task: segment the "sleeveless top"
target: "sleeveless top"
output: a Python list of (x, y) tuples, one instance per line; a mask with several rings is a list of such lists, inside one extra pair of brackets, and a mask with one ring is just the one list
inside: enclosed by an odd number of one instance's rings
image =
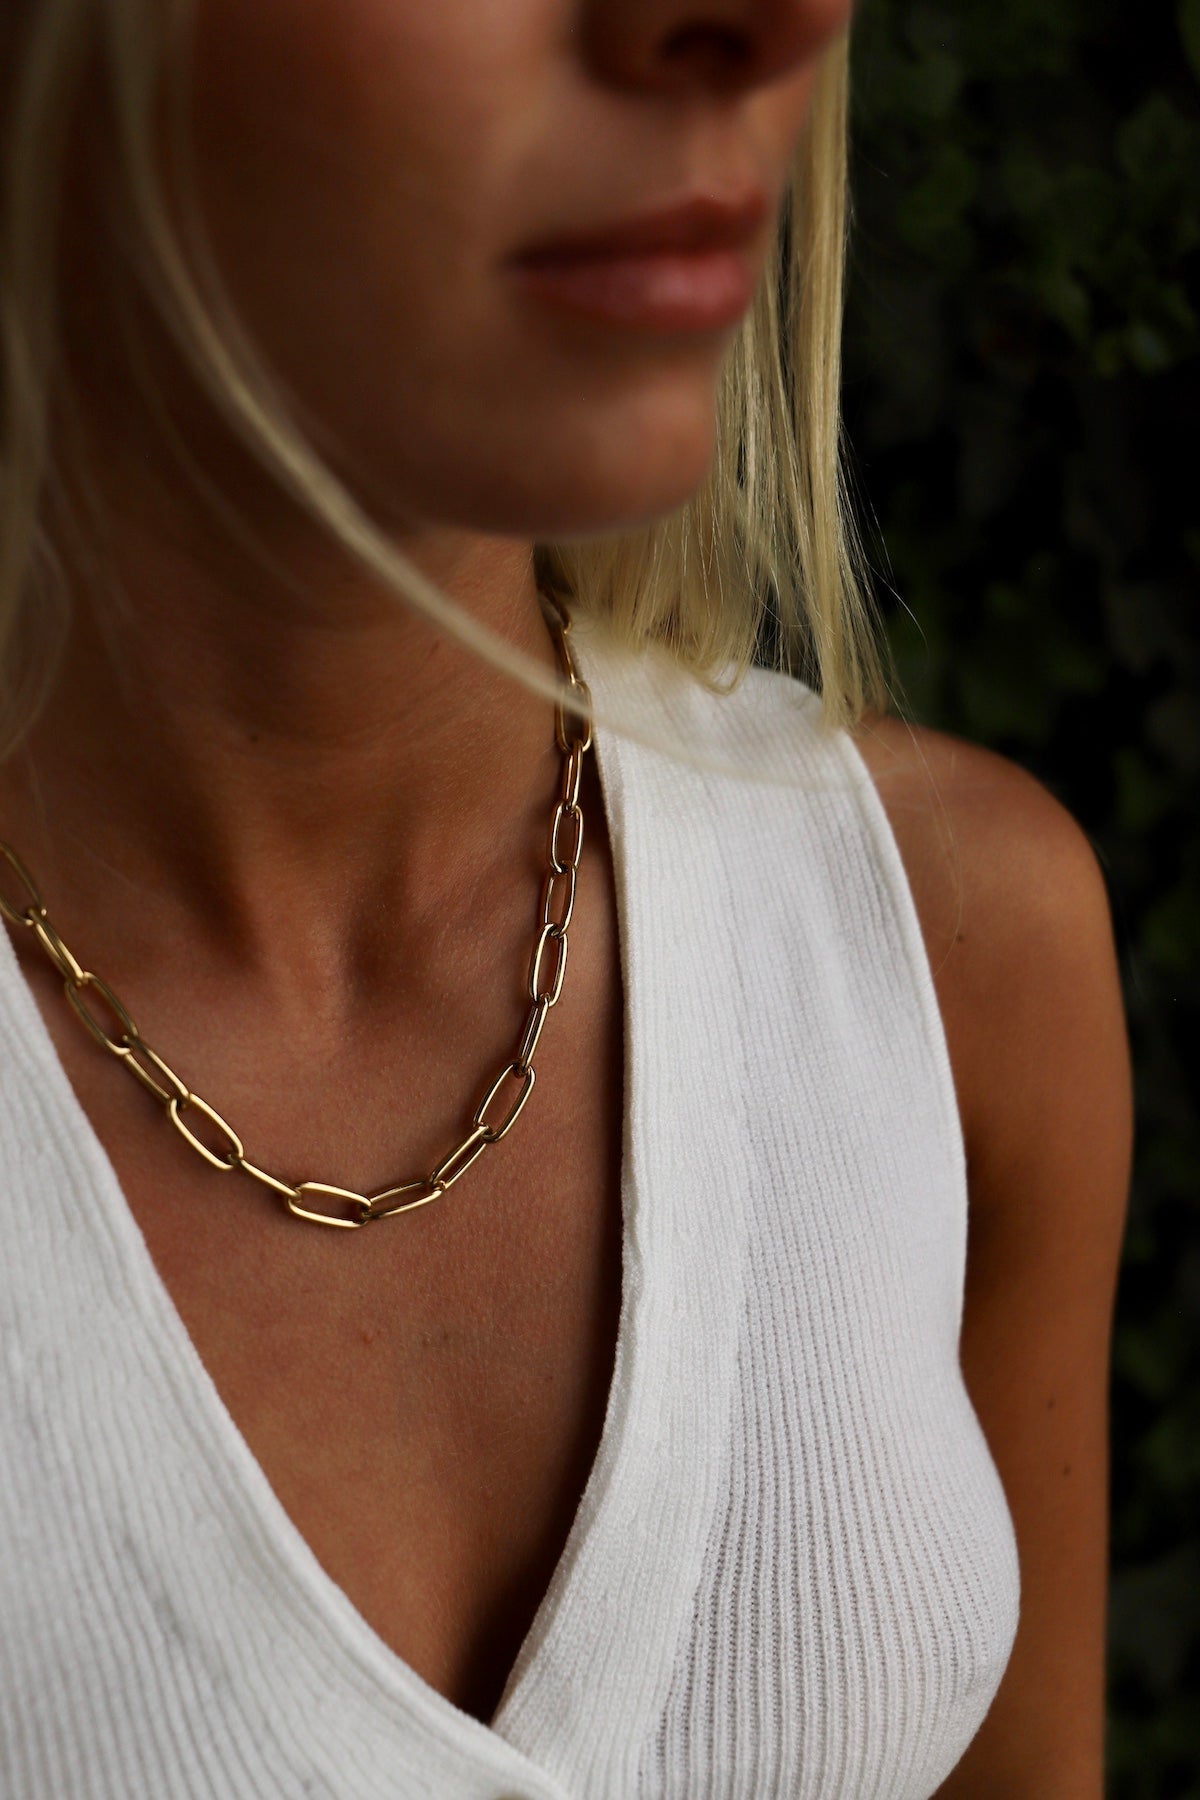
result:
[(623, 1287), (616, 1357), (600, 1444), (563, 1553), (490, 1725), (459, 1711), (387, 1647), (323, 1570), (282, 1508), (196, 1354), (0, 929), (0, 1790), (8, 1800), (708, 1800), (926, 1800), (948, 1776), (987, 1714), (1015, 1637), (1019, 1590), (1015, 1536), (1003, 1489), (960, 1371), (967, 1217), (964, 1145), (930, 966), (895, 840), (866, 768), (848, 736), (819, 729), (817, 697), (791, 677), (755, 667), (731, 695), (714, 694), (658, 648), (631, 654), (596, 620), (576, 617), (573, 646), (599, 706), (762, 775), (714, 774), (601, 728), (594, 737), (617, 885), (624, 1004)]

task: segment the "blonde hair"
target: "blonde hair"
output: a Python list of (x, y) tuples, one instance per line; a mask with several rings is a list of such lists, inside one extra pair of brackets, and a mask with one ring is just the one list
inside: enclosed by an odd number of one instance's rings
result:
[[(753, 305), (731, 346), (719, 382), (716, 450), (706, 483), (678, 512), (635, 530), (596, 541), (536, 544), (536, 573), (576, 611), (604, 615), (619, 641), (637, 650), (658, 642), (708, 686), (726, 693), (739, 683), (770, 635), (772, 661), (818, 690), (826, 724), (852, 728), (888, 694), (865, 561), (848, 496), (840, 413), (840, 349), (847, 207), (848, 34), (842, 33), (822, 56), (769, 263)], [(117, 138), (122, 240), (134, 249), (137, 275), (212, 403), (259, 460), (343, 545), (407, 602), (533, 691), (556, 698), (553, 678), (432, 585), (375, 526), (296, 426), (232, 309), (191, 217), (185, 246), (170, 218), (152, 124), (164, 80), (184, 81), (190, 0), (26, 0), (18, 54), (10, 55), (0, 215), (0, 755), (17, 745), (48, 685), (69, 614), (60, 558), (63, 447), (55, 435), (63, 378), (55, 325), (55, 291), (64, 168), (74, 104), (89, 55), (101, 59)], [(172, 147), (183, 194), (189, 192), (182, 86), (174, 92)]]

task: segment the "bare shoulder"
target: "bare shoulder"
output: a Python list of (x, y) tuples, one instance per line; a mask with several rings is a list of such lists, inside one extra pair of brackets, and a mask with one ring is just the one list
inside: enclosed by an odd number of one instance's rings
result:
[(1017, 1069), (1036, 1079), (1037, 1045), (1048, 1055), (1065, 1034), (1078, 1038), (1085, 1016), (1113, 1049), (1125, 1045), (1117, 966), (1106, 885), (1095, 851), (1075, 817), (1031, 774), (1004, 756), (945, 733), (875, 714), (864, 721), (855, 738), (892, 826), (910, 885), (937, 987), (969, 1150), (1004, 1128), (1005, 1114), (996, 1110), (996, 1076), (1005, 1070), (1009, 1115), (1017, 1123), (1019, 1095), (1011, 1087)]
[(1108, 913), (1103, 878), (1089, 839), (1071, 813), (1032, 774), (1004, 756), (946, 733), (877, 714), (866, 719), (854, 738), (883, 803), (899, 845), (935, 968), (959, 945), (971, 945), (971, 953), (996, 947), (997, 932), (1051, 928), (1074, 910)]
[(1117, 960), (1104, 875), (1084, 831), (1043, 785), (1008, 760), (955, 738), (875, 717), (855, 737), (894, 830), (929, 952), (952, 1062), (967, 1148), (969, 1232), (960, 1357), (964, 1378), (1003, 1484), (1017, 1536), (1021, 1594), (1019, 1627), (1004, 1678), (978, 1735), (939, 1792), (939, 1800), (996, 1800), (1018, 1793), (1034, 1800), (1101, 1800), (1103, 1771), (1108, 1462), (1108, 1363), (1116, 1282), (1127, 1207), (1132, 1131), (1132, 1085)]

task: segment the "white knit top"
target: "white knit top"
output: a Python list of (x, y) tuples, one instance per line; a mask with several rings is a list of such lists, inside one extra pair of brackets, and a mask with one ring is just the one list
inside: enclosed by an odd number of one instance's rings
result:
[(5, 1800), (624, 1800), (926, 1800), (957, 1762), (988, 1711), (1013, 1643), (1019, 1600), (1015, 1538), (1002, 1487), (961, 1377), (958, 1355), (967, 1221), (963, 1141), (930, 969), (896, 844), (864, 765), (846, 736), (821, 733), (808, 689), (759, 668), (730, 696), (715, 695), (657, 650), (630, 656), (598, 624), (578, 618), (574, 646), (598, 702), (711, 752), (804, 780), (792, 789), (698, 770), (600, 729), (595, 741), (617, 881), (625, 1027), (623, 1309), (602, 1440), (565, 1549), (490, 1727), (459, 1711), (385, 1646), (322, 1569), (274, 1495), (198, 1357), (59, 1060), (6, 936), (0, 931), (0, 1788)]

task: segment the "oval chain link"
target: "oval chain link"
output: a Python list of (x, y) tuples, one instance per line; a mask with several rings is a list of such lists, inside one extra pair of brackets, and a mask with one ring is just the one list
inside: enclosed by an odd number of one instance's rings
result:
[[(441, 1197), (488, 1147), (502, 1139), (514, 1124), (534, 1087), (533, 1059), (547, 1015), (560, 996), (566, 964), (568, 927), (572, 918), (583, 837), (583, 816), (579, 801), (583, 757), (592, 744), (591, 693), (587, 683), (578, 675), (567, 639), (571, 619), (559, 599), (543, 590), (544, 614), (565, 680), (579, 705), (555, 703), (555, 739), (564, 759), (562, 785), (548, 831), (549, 871), (542, 884), (536, 940), (529, 968), (527, 993), (532, 1002), (514, 1058), (506, 1062), (472, 1116), (472, 1128), (428, 1176), (369, 1194), (311, 1180), (292, 1184), (247, 1160), (241, 1138), (213, 1106), (192, 1090), (142, 1036), (129, 1011), (106, 982), (78, 961), (50, 920), (37, 885), (14, 847), (0, 839), (1, 875), (14, 877), (24, 892), (23, 904), (0, 889), (0, 916), (30, 930), (61, 980), (73, 1012), (95, 1041), (120, 1061), (134, 1079), (163, 1106), (183, 1143), (218, 1172), (238, 1171), (281, 1198), (293, 1217), (332, 1228), (351, 1229), (413, 1210)], [(218, 1142), (206, 1142), (186, 1116), (191, 1112)], [(542, 964), (551, 949), (555, 961), (548, 987)], [(511, 1097), (496, 1101), (505, 1082), (517, 1084)], [(113, 1032), (92, 1005), (98, 1002), (117, 1029)], [(582, 728), (569, 729), (568, 720), (582, 720)], [(562, 842), (563, 831), (570, 831), (569, 849)]]

